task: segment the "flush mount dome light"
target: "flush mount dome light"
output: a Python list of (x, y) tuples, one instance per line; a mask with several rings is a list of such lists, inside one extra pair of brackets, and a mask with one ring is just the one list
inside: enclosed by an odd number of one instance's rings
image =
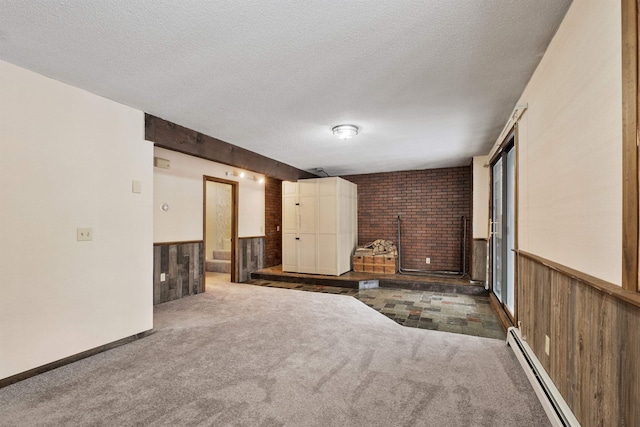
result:
[(357, 135), (359, 130), (357, 126), (346, 124), (338, 125), (332, 128), (333, 135), (343, 140), (349, 139)]

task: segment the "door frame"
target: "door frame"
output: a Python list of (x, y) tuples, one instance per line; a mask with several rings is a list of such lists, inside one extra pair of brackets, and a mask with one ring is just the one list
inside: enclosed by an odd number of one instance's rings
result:
[[(517, 251), (519, 247), (518, 238), (518, 172), (519, 153), (518, 146), (518, 127), (516, 122), (506, 135), (499, 148), (489, 160), (490, 177), (489, 218), (488, 276), (488, 280), (490, 291), (492, 296), (513, 325), (517, 325), (518, 315), (518, 258)], [(512, 314), (506, 304), (506, 295), (503, 294), (502, 302), (499, 301), (495, 295), (493, 287), (494, 282), (493, 277), (493, 195), (493, 167), (500, 157), (503, 159), (503, 180), (506, 175), (506, 153), (511, 150), (514, 152), (514, 176), (513, 180), (514, 190), (514, 221), (513, 225), (514, 241), (513, 289), (514, 307), (514, 311)], [(506, 217), (506, 199), (503, 204), (503, 217)], [(506, 189), (505, 184), (503, 186), (503, 193)], [(506, 258), (504, 262), (506, 267)]]
[[(231, 186), (231, 265), (230, 282), (237, 282), (239, 276), (238, 265), (238, 182), (210, 176), (203, 175), (203, 250), (204, 254), (202, 266), (203, 272), (203, 277), (206, 281), (206, 236), (207, 202), (207, 182), (214, 182), (222, 184), (226, 184)], [(206, 285), (202, 288), (206, 291)]]

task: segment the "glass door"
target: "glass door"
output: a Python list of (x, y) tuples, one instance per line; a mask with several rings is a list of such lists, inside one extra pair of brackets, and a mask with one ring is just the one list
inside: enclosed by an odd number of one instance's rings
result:
[(512, 146), (506, 154), (506, 174), (503, 187), (505, 190), (505, 209), (506, 215), (504, 223), (506, 265), (505, 272), (506, 279), (504, 285), (505, 296), (504, 297), (504, 303), (513, 316), (515, 313), (515, 220), (515, 151)]
[(514, 137), (511, 135), (505, 148), (492, 166), (491, 229), (491, 264), (492, 290), (495, 295), (507, 312), (513, 318), (515, 311), (515, 204), (515, 152), (513, 142)]
[(503, 251), (504, 253), (502, 228), (503, 222), (503, 191), (502, 187), (503, 181), (502, 173), (503, 167), (503, 162), (501, 157), (497, 162), (492, 165), (492, 221), (491, 225), (492, 253), (492, 289), (498, 300), (502, 303), (503, 271)]

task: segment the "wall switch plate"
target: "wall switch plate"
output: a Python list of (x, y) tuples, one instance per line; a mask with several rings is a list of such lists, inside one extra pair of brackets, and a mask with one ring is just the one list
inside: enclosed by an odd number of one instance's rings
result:
[(280, 225), (276, 226), (276, 231), (279, 232), (280, 230), (280, 226), (278, 226)]
[(77, 228), (77, 241), (92, 241), (93, 239), (93, 235), (92, 228)]
[(427, 257), (426, 260), (426, 264), (430, 264), (431, 262), (431, 261), (430, 257)]
[(154, 166), (159, 168), (166, 169), (170, 169), (170, 160), (157, 157), (154, 157)]
[(166, 281), (166, 273), (161, 273), (160, 276), (160, 281), (162, 282)]
[(133, 180), (132, 183), (132, 192), (135, 193), (139, 194), (142, 192), (141, 189), (141, 181), (137, 180)]
[(549, 355), (550, 353), (550, 340), (549, 336), (545, 335), (545, 351), (546, 355)]

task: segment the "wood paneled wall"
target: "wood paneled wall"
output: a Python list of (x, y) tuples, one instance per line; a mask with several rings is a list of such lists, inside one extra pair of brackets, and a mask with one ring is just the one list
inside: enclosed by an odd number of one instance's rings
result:
[[(204, 245), (202, 241), (184, 242), (160, 243), (154, 245), (154, 261), (153, 284), (154, 293), (153, 300), (154, 305), (162, 303), (203, 292), (205, 283), (203, 274), (204, 252)], [(161, 282), (161, 272), (166, 274), (165, 280)]]
[(474, 239), (472, 247), (472, 257), (471, 276), (472, 280), (480, 281), (486, 283), (487, 279), (487, 261), (488, 243), (486, 239)]
[(248, 237), (248, 238), (239, 238), (239, 247), (238, 251), (239, 259), (239, 273), (238, 282), (245, 282), (251, 278), (251, 273), (257, 270), (264, 268), (265, 254), (265, 237)]
[[(519, 279), (518, 293), (519, 317), (521, 324), (521, 332), (582, 426), (640, 426), (640, 297), (616, 286), (527, 253), (519, 252), (518, 257)], [(550, 351), (548, 356), (545, 351), (545, 335), (550, 337)]]

